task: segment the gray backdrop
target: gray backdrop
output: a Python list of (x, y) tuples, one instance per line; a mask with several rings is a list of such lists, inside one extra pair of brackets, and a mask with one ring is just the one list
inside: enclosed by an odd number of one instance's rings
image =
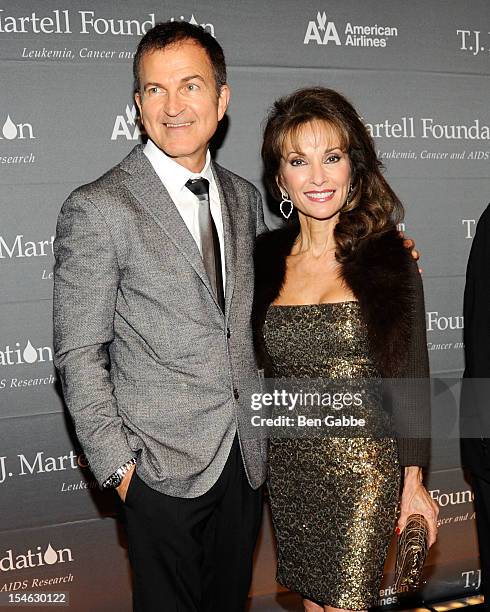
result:
[[(211, 1), (37, 1), (12, 0), (0, 6), (0, 182), (0, 428), (0, 594), (44, 589), (68, 591), (72, 611), (129, 611), (130, 593), (126, 545), (116, 516), (120, 510), (114, 495), (98, 491), (64, 414), (51, 354), (52, 243), (57, 215), (64, 198), (79, 184), (92, 180), (121, 159), (139, 139), (131, 93), (131, 58), (140, 37), (156, 20), (183, 19), (203, 24), (221, 41), (227, 56), (232, 96), (223, 143), (215, 155), (222, 164), (253, 181), (263, 191), (259, 154), (261, 120), (274, 99), (300, 86), (322, 84), (339, 90), (352, 100), (373, 133), (389, 179), (406, 206), (405, 230), (422, 252), (430, 356), (433, 376), (450, 379), (438, 383), (438, 415), (455, 422), (458, 378), (462, 371), (462, 297), (465, 267), (476, 221), (489, 200), (490, 114), (488, 103), (489, 85), (490, 20), (487, 0), (440, 0), (403, 2), (399, 0), (324, 2), (283, 0), (274, 2), (215, 0)], [(424, 595), (430, 599), (477, 592), (479, 580), (471, 489), (460, 471), (458, 441), (437, 436), (428, 486), (441, 505), (440, 539), (429, 557)], [(252, 595), (252, 608), (282, 609), (274, 578), (274, 548), (267, 512), (257, 553)], [(392, 605), (392, 548), (379, 604)], [(265, 213), (270, 227), (278, 224), (279, 218), (269, 208)]]

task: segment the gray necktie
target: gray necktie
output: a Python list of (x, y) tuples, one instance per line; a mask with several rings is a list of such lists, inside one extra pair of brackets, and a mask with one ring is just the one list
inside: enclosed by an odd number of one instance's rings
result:
[(218, 235), (214, 221), (211, 215), (209, 193), (209, 181), (203, 177), (195, 179), (189, 179), (185, 186), (199, 199), (199, 208), (198, 217), (201, 242), (201, 250), (204, 266), (220, 308), (224, 312), (225, 305), (224, 298), (220, 247)]

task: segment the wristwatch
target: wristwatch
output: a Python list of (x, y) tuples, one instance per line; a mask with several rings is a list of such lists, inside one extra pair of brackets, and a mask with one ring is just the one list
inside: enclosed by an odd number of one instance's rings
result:
[(103, 482), (102, 487), (105, 488), (115, 488), (119, 486), (127, 472), (131, 469), (132, 466), (136, 464), (136, 457), (133, 458), (118, 468), (108, 479)]

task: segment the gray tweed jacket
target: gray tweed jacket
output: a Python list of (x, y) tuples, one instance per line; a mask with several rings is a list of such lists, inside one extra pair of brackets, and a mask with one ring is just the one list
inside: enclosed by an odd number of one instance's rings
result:
[(257, 379), (257, 368), (253, 350), (251, 316), (253, 292), (253, 249), (255, 237), (266, 229), (263, 221), (261, 197), (256, 188), (243, 179), (214, 163), (213, 168), (219, 191), (223, 215), (226, 270), (226, 304), (224, 316), (213, 295), (197, 245), (139, 144), (121, 163), (94, 182), (76, 189), (64, 203), (59, 217), (55, 242), (54, 323), (55, 362), (61, 378), (65, 400), (73, 419), (78, 437), (100, 484), (120, 466), (137, 454), (137, 473), (151, 487), (170, 496), (195, 497), (204, 494), (221, 474), (237, 429), (248, 480), (255, 489), (265, 480), (266, 441), (239, 434), (246, 429), (251, 416), (238, 400), (241, 390)]

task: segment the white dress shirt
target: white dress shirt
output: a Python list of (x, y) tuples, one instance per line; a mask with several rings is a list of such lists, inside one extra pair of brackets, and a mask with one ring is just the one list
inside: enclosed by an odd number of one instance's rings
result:
[(185, 185), (188, 180), (201, 177), (206, 178), (209, 182), (210, 210), (217, 230), (220, 246), (223, 283), (223, 290), (225, 290), (226, 272), (224, 250), (224, 234), (220, 200), (216, 183), (210, 166), (211, 157), (208, 149), (205, 165), (202, 171), (196, 174), (176, 162), (157, 147), (149, 138), (144, 148), (144, 152), (169, 194), (183, 220), (202, 254), (198, 215), (200, 203), (198, 199)]

